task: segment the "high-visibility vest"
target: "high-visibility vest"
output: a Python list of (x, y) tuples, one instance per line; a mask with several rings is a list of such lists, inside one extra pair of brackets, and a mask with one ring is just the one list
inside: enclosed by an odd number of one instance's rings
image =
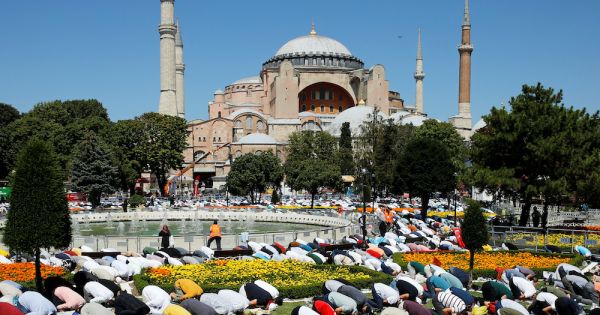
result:
[(221, 227), (217, 224), (213, 224), (210, 229), (210, 237), (221, 237)]

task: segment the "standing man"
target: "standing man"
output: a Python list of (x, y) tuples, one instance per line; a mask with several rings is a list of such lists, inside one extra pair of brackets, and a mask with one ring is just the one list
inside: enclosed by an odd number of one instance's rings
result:
[(213, 224), (210, 228), (209, 241), (208, 239), (207, 247), (210, 247), (213, 240), (216, 240), (217, 246), (217, 250), (221, 250), (221, 239), (222, 235), (221, 232), (221, 228), (217, 220), (214, 220)]

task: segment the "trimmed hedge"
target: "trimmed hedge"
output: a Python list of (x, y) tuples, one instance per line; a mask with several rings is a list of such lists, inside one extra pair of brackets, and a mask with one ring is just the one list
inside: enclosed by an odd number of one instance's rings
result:
[[(503, 251), (501, 252), (484, 252), (489, 254), (498, 253), (510, 253), (529, 252), (537, 256), (547, 256), (563, 258), (571, 258), (570, 264), (577, 266), (581, 265), (586, 258), (580, 255), (566, 254), (556, 254), (544, 252), (518, 251)], [(498, 276), (496, 270), (492, 269), (473, 269), (473, 279), (476, 279), (480, 277), (485, 278), (489, 278), (494, 279)], [(395, 253), (392, 257), (394, 262), (400, 265), (404, 269), (406, 269), (408, 262), (403, 259), (403, 253)], [(535, 272), (538, 277), (542, 274), (543, 271), (556, 271), (556, 266), (553, 268), (538, 268), (527, 266), (523, 266), (530, 269)], [(464, 255), (464, 252), (456, 252), (452, 254), (460, 255)], [(433, 258), (436, 252), (431, 252), (432, 258)], [(477, 253), (475, 256), (475, 263), (477, 260)], [(449, 254), (446, 251), (445, 254)]]
[[(379, 282), (383, 283), (387, 283), (391, 282), (393, 278), (389, 275), (360, 266), (348, 266), (326, 265), (316, 265), (315, 268), (323, 269), (328, 271), (335, 272), (337, 268), (349, 268), (351, 272), (360, 272), (371, 276), (368, 280), (349, 281), (355, 286), (362, 289), (365, 288), (369, 288), (371, 284)], [(277, 287), (282, 297), (292, 299), (312, 297), (322, 293), (322, 283), (318, 285), (288, 286), (290, 287)], [(143, 288), (149, 285), (156, 285), (146, 273), (147, 269), (146, 269), (140, 274), (134, 276), (134, 283), (137, 289), (141, 292)], [(239, 291), (239, 287), (223, 286), (214, 286), (206, 283), (201, 285), (204, 292), (215, 293), (222, 289), (230, 289), (235, 291)], [(163, 285), (157, 285), (167, 292), (174, 292), (174, 282), (173, 284)]]

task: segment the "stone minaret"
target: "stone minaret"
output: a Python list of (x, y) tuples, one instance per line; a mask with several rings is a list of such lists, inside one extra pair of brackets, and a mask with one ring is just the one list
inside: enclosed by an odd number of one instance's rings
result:
[(178, 116), (176, 93), (176, 65), (175, 38), (177, 30), (174, 20), (174, 4), (175, 0), (160, 0), (161, 4), (161, 24), (159, 25), (160, 43), (160, 88), (159, 113), (175, 116)]
[(416, 62), (416, 70), (414, 74), (414, 77), (416, 81), (416, 91), (415, 100), (416, 112), (420, 114), (424, 114), (423, 99), (423, 79), (425, 78), (425, 74), (423, 70), (423, 61), (421, 41), (421, 32), (419, 28), (418, 35), (417, 51)]
[(451, 121), (460, 134), (467, 139), (469, 139), (472, 125), (470, 91), (471, 79), (471, 56), (473, 49), (470, 38), (471, 28), (469, 6), (468, 0), (465, 0), (463, 20), (462, 23), (462, 39), (458, 49), (460, 57), (459, 76), (459, 94), (458, 115), (451, 118)]
[(177, 30), (175, 42), (176, 68), (176, 77), (177, 115), (183, 118), (185, 117), (184, 87), (184, 76), (185, 68), (183, 50), (183, 44), (181, 36), (181, 32), (179, 22), (177, 22)]

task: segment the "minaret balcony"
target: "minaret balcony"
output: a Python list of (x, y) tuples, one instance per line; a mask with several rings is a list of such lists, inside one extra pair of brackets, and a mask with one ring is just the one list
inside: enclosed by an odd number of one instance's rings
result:
[(462, 44), (458, 46), (458, 51), (462, 53), (463, 52), (472, 52), (474, 48), (473, 47), (471, 44)]

